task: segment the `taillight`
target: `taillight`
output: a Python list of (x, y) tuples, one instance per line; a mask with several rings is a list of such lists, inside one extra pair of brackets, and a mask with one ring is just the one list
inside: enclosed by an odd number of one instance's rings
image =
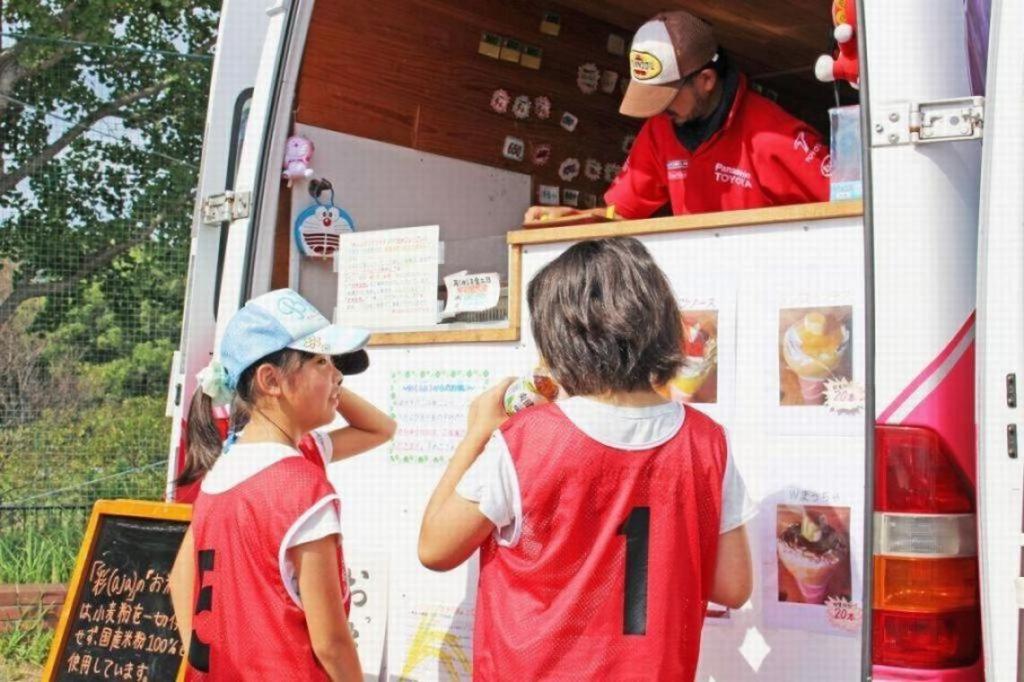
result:
[(979, 611), (974, 609), (938, 614), (921, 614), (884, 611), (875, 609), (873, 619), (873, 661), (877, 664), (890, 666), (928, 669), (966, 667), (973, 663), (979, 657), (981, 634)]
[(974, 513), (974, 495), (962, 472), (936, 433), (927, 428), (877, 425), (875, 430), (876, 440), (876, 482), (875, 509), (880, 512), (927, 513)]
[(876, 498), (874, 524), (873, 662), (880, 665), (935, 669), (967, 666), (979, 658), (981, 637), (976, 538), (973, 490), (937, 434), (926, 428), (880, 425), (876, 426)]

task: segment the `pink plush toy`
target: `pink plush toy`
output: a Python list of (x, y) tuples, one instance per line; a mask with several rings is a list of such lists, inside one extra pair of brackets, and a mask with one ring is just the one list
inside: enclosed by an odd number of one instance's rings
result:
[(839, 48), (835, 56), (825, 55), (820, 56), (815, 65), (815, 75), (820, 81), (829, 82), (842, 79), (847, 81), (856, 89), (859, 85), (859, 65), (857, 43), (855, 36), (856, 22), (855, 0), (832, 0), (832, 18), (835, 25), (834, 36)]
[(286, 146), (286, 151), (283, 164), (284, 171), (281, 176), (287, 180), (289, 188), (294, 179), (307, 179), (312, 177), (314, 173), (313, 169), (309, 166), (314, 149), (313, 143), (304, 136), (295, 135), (288, 138)]

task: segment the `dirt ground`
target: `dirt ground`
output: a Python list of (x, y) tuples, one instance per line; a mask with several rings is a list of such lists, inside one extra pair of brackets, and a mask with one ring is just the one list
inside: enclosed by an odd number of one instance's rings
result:
[(0, 660), (0, 682), (36, 682), (41, 679), (42, 671), (42, 666), (37, 666), (22, 664), (13, 665)]

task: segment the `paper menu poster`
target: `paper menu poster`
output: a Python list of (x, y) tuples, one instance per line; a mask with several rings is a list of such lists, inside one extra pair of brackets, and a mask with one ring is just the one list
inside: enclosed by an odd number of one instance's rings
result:
[(488, 370), (454, 370), (414, 370), (392, 371), (389, 392), (389, 413), (399, 427), (390, 445), (389, 459), (392, 464), (407, 465), (429, 464), (445, 465), (464, 436), (469, 405), (474, 398), (488, 388), (490, 375)]
[(346, 557), (345, 578), (349, 586), (351, 597), (351, 606), (349, 614), (349, 624), (363, 671), (375, 675), (382, 667), (384, 653), (388, 608), (388, 558), (385, 552), (375, 552), (359, 551), (355, 557)]
[(472, 680), (472, 642), (474, 606), (470, 604), (455, 605), (416, 600), (411, 598), (394, 600), (390, 613), (391, 632), (388, 650), (388, 673), (391, 680), (424, 682), (438, 680), (456, 682)]
[(342, 234), (335, 260), (335, 268), (338, 273), (336, 319), (339, 324), (373, 329), (410, 327), (434, 325), (437, 321), (437, 296), (439, 225)]

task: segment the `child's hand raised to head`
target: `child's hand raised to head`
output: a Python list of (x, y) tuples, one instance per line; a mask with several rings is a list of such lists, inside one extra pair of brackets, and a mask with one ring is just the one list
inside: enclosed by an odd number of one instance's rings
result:
[(497, 428), (509, 418), (504, 408), (504, 396), (510, 385), (515, 381), (515, 377), (506, 377), (499, 382), (475, 398), (470, 405), (467, 420), (467, 437), (474, 436), (486, 441)]

